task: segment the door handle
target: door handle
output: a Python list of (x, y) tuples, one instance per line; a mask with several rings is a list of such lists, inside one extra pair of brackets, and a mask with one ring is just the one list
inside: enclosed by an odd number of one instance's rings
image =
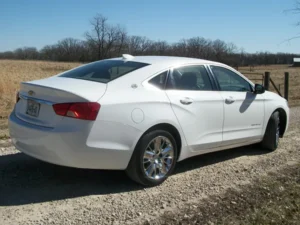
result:
[(235, 100), (232, 96), (230, 96), (225, 99), (225, 103), (230, 104), (236, 101)]
[(193, 99), (189, 98), (183, 98), (185, 99), (181, 99), (180, 102), (181, 104), (188, 105), (192, 103), (193, 103)]

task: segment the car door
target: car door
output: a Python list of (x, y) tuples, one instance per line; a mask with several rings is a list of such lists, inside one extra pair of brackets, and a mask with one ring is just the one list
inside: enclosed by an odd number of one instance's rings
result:
[(264, 98), (262, 94), (254, 94), (252, 85), (243, 77), (232, 70), (221, 66), (215, 66), (211, 65), (210, 68), (219, 86), (220, 92), (223, 98), (224, 110), (223, 144), (224, 145), (228, 145), (252, 141), (262, 138), (262, 132), (264, 117)]
[(222, 141), (223, 113), (223, 101), (222, 97), (218, 91), (216, 91), (216, 87), (212, 81), (211, 77), (204, 65), (191, 65), (187, 66), (183, 66), (172, 69), (170, 74), (169, 74), (166, 86), (166, 93), (170, 100), (172, 108), (184, 133), (187, 142), (192, 152), (193, 151), (197, 151), (204, 150), (220, 146)]

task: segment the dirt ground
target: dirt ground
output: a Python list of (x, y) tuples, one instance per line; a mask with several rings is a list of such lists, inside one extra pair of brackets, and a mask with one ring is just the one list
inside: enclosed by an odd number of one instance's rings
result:
[(154, 223), (159, 224), (237, 224), (235, 225), (244, 224), (251, 225), (264, 224), (285, 224), (290, 225), (295, 224), (299, 224), (300, 220), (300, 163), (286, 165), (282, 169), (272, 172), (267, 175), (257, 179), (253, 182), (244, 186), (239, 189), (231, 188), (227, 190), (225, 194), (218, 195), (196, 202), (191, 205), (185, 207), (185, 209), (177, 213), (170, 211), (164, 213), (164, 215), (156, 219)]
[(281, 141), (278, 149), (274, 152), (267, 152), (254, 145), (200, 156), (185, 160), (179, 163), (174, 174), (164, 183), (158, 187), (144, 188), (128, 179), (123, 171), (106, 171), (74, 169), (48, 164), (24, 155), (11, 146), (8, 140), (0, 140), (0, 225), (15, 224), (141, 224), (299, 224), (299, 196), (300, 128), (300, 107), (291, 108), (291, 117), (289, 130)]

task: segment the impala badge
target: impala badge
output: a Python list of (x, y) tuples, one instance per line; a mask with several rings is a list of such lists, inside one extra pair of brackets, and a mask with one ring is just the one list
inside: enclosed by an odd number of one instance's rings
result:
[(35, 95), (35, 92), (31, 90), (29, 92), (28, 90), (28, 95), (32, 96)]

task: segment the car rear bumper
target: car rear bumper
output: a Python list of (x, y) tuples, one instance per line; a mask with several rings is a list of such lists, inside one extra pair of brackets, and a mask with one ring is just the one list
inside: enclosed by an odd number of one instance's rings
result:
[[(100, 121), (90, 122), (77, 120), (75, 125), (68, 122), (54, 128), (47, 128), (30, 124), (16, 117), (14, 112), (12, 112), (9, 118), (9, 129), (12, 142), (17, 149), (26, 154), (35, 158), (51, 163), (70, 167), (96, 169), (114, 169), (119, 170), (126, 169), (132, 154), (133, 150), (130, 145), (124, 145), (114, 142), (118, 137), (114, 137), (114, 139), (108, 140), (107, 139), (108, 130), (106, 129), (108, 125), (103, 124), (103, 134), (98, 133), (99, 137), (106, 137), (105, 140), (90, 138), (96, 135), (89, 135), (92, 131), (95, 122), (100, 124)], [(123, 138), (123, 139), (130, 143), (135, 140), (128, 141), (128, 137)], [(64, 118), (63, 120), (68, 120), (71, 118)], [(118, 132), (113, 132), (117, 135), (118, 135)], [(118, 138), (122, 140), (123, 137)], [(108, 142), (114, 144), (107, 144)]]

